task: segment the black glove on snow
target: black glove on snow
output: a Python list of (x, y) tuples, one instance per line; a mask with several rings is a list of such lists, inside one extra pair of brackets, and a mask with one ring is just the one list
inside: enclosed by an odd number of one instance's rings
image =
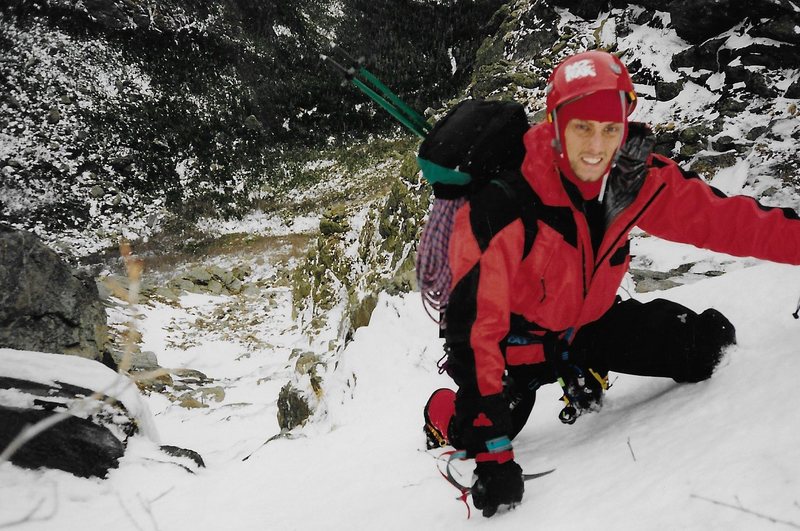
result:
[(484, 517), (490, 517), (494, 515), (501, 504), (516, 504), (522, 500), (524, 489), (524, 482), (521, 468), (513, 459), (502, 463), (494, 461), (478, 462), (474, 471), (475, 479), (471, 491), (475, 508), (481, 510)]

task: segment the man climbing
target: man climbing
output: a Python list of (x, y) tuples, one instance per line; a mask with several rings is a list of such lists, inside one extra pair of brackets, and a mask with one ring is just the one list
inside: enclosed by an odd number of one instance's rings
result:
[(565, 394), (561, 421), (571, 423), (584, 412), (600, 407), (609, 371), (672, 378), (679, 382), (697, 382), (710, 378), (726, 347), (735, 342), (734, 326), (719, 312), (711, 308), (699, 314), (674, 302), (658, 299), (647, 304), (615, 297), (630, 262), (628, 234), (636, 226), (656, 236), (738, 256), (750, 256), (783, 263), (800, 264), (800, 218), (790, 209), (765, 208), (748, 196), (726, 197), (669, 159), (652, 153), (653, 137), (645, 125), (627, 122), (637, 100), (627, 68), (616, 56), (597, 50), (571, 56), (555, 68), (547, 83), (546, 121), (530, 128), (524, 137), (525, 155), (520, 178), (529, 191), (531, 207), (525, 215), (508, 206), (508, 192), (501, 186), (485, 186), (456, 212), (449, 248), (452, 288), (445, 311), (446, 370), (458, 387), (457, 393), (443, 388), (433, 394), (424, 409), (429, 446), (451, 444), (476, 460), (473, 504), (490, 517), (500, 505), (521, 502), (524, 486), (521, 469), (515, 462), (511, 441), (528, 420), (539, 385), (558, 381)]

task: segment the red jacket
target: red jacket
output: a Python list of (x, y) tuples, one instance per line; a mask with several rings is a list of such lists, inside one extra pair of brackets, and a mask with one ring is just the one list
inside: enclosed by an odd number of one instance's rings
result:
[(503, 219), (503, 205), (486, 207), (502, 200), (502, 195), (487, 199), (482, 206), (473, 199), (458, 211), (448, 254), (453, 275), (453, 289), (448, 307), (446, 338), (449, 344), (463, 342), (473, 352), (478, 389), (483, 397), (502, 392), (504, 366), (544, 362), (543, 345), (507, 346), (504, 356), (501, 344), (512, 329), (512, 321), (525, 322), (532, 333), (561, 332), (595, 321), (610, 308), (630, 261), (628, 234), (636, 226), (656, 236), (738, 256), (750, 256), (783, 263), (800, 264), (800, 221), (792, 210), (764, 207), (748, 196), (726, 197), (692, 174), (685, 173), (673, 160), (653, 154), (648, 161), (648, 172), (637, 193), (628, 198), (628, 204), (610, 220), (597, 253), (593, 250), (587, 218), (569, 196), (554, 161), (552, 124), (544, 123), (532, 127), (524, 137), (527, 153), (521, 172), (540, 200), (533, 243), (528, 253), (523, 252), (526, 227), (521, 218)]

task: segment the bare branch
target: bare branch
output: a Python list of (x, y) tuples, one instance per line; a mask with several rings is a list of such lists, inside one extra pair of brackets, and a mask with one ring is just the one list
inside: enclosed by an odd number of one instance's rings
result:
[(150, 505), (161, 499), (171, 492), (175, 489), (175, 486), (173, 486), (168, 489), (154, 498), (150, 500), (149, 501)]
[(628, 446), (634, 462), (638, 461), (637, 460), (634, 452), (631, 445), (630, 441), (630, 437), (628, 437), (627, 442), (627, 444)]
[(738, 510), (769, 521), (774, 523), (786, 525), (800, 530), (800, 524), (784, 520), (781, 520), (743, 507), (730, 504), (716, 500), (693, 494), (691, 494), (690, 497), (699, 499), (714, 504)]
[(0, 523), (0, 529), (13, 527), (28, 522), (38, 522), (50, 520), (54, 516), (57, 511), (58, 503), (58, 493), (55, 483), (52, 484), (54, 493), (53, 500), (53, 507), (49, 514), (33, 518), (34, 516), (43, 505), (47, 498), (42, 497), (30, 511), (24, 516), (16, 520), (8, 522)]
[(243, 461), (247, 460), (254, 454), (269, 443), (273, 441), (281, 438), (285, 438), (291, 440), (298, 438), (299, 437), (286, 430), (283, 430), (277, 434), (270, 437), (257, 448), (241, 460)]
[(160, 368), (155, 370), (145, 371), (136, 371), (128, 376), (135, 382), (145, 381), (151, 379), (162, 377), (170, 374), (170, 369)]
[(137, 498), (140, 504), (150, 518), (152, 524), (155, 531), (159, 531), (160, 529), (157, 521), (152, 513), (151, 502), (148, 501), (142, 498), (140, 493), (137, 493)]
[(120, 492), (115, 492), (118, 502), (121, 507), (128, 518), (134, 526), (138, 531), (144, 531), (142, 528), (134, 518), (130, 511), (128, 509), (119, 493)]
[(44, 503), (45, 498), (41, 498), (35, 506), (25, 515), (16, 520), (10, 521), (11, 522), (0, 523), (0, 529), (12, 527), (25, 522), (34, 521), (33, 516), (39, 509)]
[(32, 425), (26, 425), (19, 433), (0, 454), (0, 464), (9, 460), (14, 453), (26, 443), (32, 439), (37, 435), (71, 416), (69, 412), (63, 411), (49, 416)]

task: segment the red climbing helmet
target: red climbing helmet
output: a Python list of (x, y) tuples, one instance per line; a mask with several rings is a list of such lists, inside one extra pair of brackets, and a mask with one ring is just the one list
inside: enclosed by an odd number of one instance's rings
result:
[(546, 88), (546, 109), (548, 120), (553, 121), (553, 114), (560, 106), (573, 100), (601, 90), (615, 90), (623, 92), (628, 102), (627, 109), (628, 116), (634, 110), (637, 100), (632, 81), (626, 67), (618, 57), (608, 52), (594, 50), (575, 54), (562, 61), (553, 71), (549, 78)]

